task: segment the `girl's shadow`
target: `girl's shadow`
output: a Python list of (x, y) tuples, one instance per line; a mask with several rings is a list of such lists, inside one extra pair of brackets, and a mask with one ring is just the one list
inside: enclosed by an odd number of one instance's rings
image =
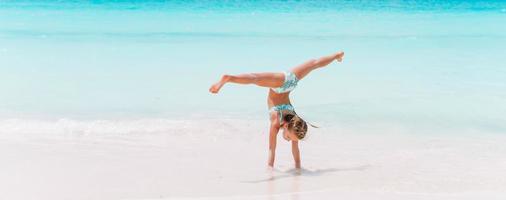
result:
[(256, 183), (267, 182), (277, 180), (284, 178), (299, 176), (319, 176), (325, 174), (344, 171), (362, 171), (371, 168), (371, 165), (359, 165), (361, 166), (342, 168), (337, 168), (317, 169), (315, 170), (311, 169), (307, 169), (303, 168), (298, 170), (299, 169), (293, 169), (286, 171), (274, 170), (279, 173), (280, 172), (284, 174), (277, 175), (273, 175), (270, 177), (265, 179), (246, 181), (242, 181), (240, 182), (247, 183)]

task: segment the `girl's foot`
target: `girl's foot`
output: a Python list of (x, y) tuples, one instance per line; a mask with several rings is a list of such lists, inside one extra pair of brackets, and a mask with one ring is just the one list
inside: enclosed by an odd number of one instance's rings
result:
[(342, 60), (344, 56), (344, 52), (342, 51), (338, 52), (336, 55), (336, 59), (338, 62), (342, 62)]
[(227, 75), (223, 75), (221, 79), (221, 80), (214, 84), (209, 88), (209, 92), (214, 93), (218, 93), (219, 91), (222, 87), (228, 80), (228, 76)]

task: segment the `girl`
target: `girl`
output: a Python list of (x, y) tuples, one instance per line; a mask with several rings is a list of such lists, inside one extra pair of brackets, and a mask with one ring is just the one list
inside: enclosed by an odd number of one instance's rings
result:
[(276, 140), (279, 129), (283, 129), (283, 138), (292, 143), (292, 153), (294, 160), (296, 169), (300, 169), (301, 165), (298, 141), (305, 137), (307, 130), (307, 123), (296, 114), (293, 107), (290, 102), (289, 93), (296, 87), (298, 82), (308, 75), (313, 70), (326, 66), (335, 60), (341, 62), (345, 53), (341, 51), (318, 59), (312, 59), (287, 71), (279, 73), (277, 72), (253, 73), (234, 75), (223, 75), (221, 79), (210, 87), (209, 91), (212, 93), (218, 93), (223, 86), (227, 83), (248, 84), (254, 84), (258, 86), (270, 88), (267, 101), (269, 110), (270, 118), (269, 151), (268, 166), (272, 169), (275, 158)]

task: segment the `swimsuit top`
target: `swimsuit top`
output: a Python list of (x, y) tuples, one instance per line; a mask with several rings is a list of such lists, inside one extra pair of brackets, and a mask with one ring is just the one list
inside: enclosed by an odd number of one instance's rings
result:
[(290, 112), (294, 114), (295, 114), (295, 112), (293, 106), (290, 104), (279, 104), (281, 105), (276, 105), (270, 108), (269, 112), (278, 112), (280, 123), (283, 121), (283, 112), (281, 111), (285, 110)]

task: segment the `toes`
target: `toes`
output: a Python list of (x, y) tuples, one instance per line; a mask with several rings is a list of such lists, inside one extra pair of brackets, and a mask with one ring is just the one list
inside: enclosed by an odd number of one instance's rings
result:
[(337, 57), (337, 61), (340, 62), (342, 62), (344, 56), (344, 52), (339, 52), (339, 56)]
[(219, 89), (214, 85), (209, 89), (209, 92), (213, 93), (217, 93)]

